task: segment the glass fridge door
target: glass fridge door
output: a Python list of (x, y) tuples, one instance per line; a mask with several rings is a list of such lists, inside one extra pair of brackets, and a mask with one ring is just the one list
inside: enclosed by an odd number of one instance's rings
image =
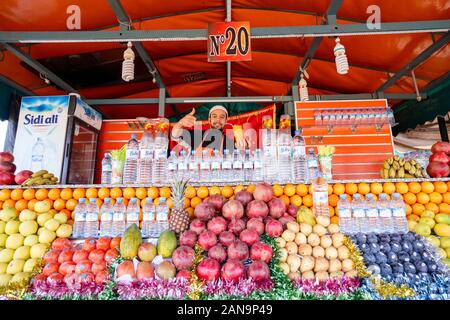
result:
[(89, 125), (83, 123), (77, 119), (74, 119), (73, 131), (71, 144), (71, 148), (67, 181), (68, 184), (92, 184), (94, 180), (96, 155), (98, 134), (96, 130), (92, 129)]

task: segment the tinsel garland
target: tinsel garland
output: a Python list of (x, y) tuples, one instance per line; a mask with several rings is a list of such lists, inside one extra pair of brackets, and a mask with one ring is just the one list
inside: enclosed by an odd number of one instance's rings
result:
[(183, 278), (177, 278), (166, 280), (153, 278), (148, 280), (140, 280), (127, 283), (117, 283), (116, 288), (119, 299), (126, 300), (153, 299), (184, 299), (188, 293), (189, 287), (189, 281)]
[(251, 295), (255, 291), (268, 291), (272, 290), (273, 286), (273, 282), (271, 280), (256, 282), (251, 279), (241, 279), (235, 282), (220, 279), (212, 282), (207, 282), (204, 284), (203, 291), (204, 294), (210, 296), (218, 296), (225, 295), (230, 296), (243, 297)]
[(0, 287), (0, 296), (2, 296), (8, 300), (22, 300), (28, 292), (32, 279), (42, 272), (43, 264), (43, 259), (38, 259), (35, 266), (28, 277), (19, 282), (10, 283), (6, 286)]
[(119, 256), (115, 258), (108, 268), (108, 280), (104, 287), (103, 291), (99, 293), (98, 298), (100, 300), (116, 300), (117, 298), (117, 294), (115, 290), (116, 289), (115, 272), (117, 265), (119, 265), (123, 260), (123, 259), (119, 254)]
[(192, 300), (198, 300), (202, 298), (203, 285), (204, 285), (203, 281), (199, 279), (196, 270), (198, 265), (203, 259), (203, 250), (201, 246), (197, 243), (195, 246), (195, 256), (193, 264), (191, 270), (189, 290), (187, 294), (187, 297)]
[(368, 278), (371, 284), (382, 299), (399, 298), (406, 298), (415, 296), (415, 292), (408, 285), (404, 284), (397, 286), (396, 284), (387, 282), (383, 280), (380, 276), (376, 276), (371, 273), (366, 269), (363, 258), (360, 251), (354, 243), (346, 236), (344, 238), (344, 245), (349, 249), (350, 257), (354, 264), (354, 266), (357, 271), (358, 277), (363, 278)]
[(360, 287), (360, 282), (358, 278), (351, 278), (344, 276), (342, 277), (330, 278), (326, 280), (319, 281), (316, 279), (298, 279), (293, 281), (294, 287), (304, 293), (312, 293), (316, 295), (333, 295), (338, 296), (344, 294), (351, 293), (355, 292), (358, 287)]
[(94, 299), (98, 294), (104, 290), (104, 284), (99, 284), (92, 282), (79, 283), (74, 286), (69, 286), (63, 281), (53, 283), (49, 283), (48, 281), (39, 280), (33, 282), (30, 288), (30, 296), (26, 297), (29, 299), (72, 299), (76, 300), (83, 299)]

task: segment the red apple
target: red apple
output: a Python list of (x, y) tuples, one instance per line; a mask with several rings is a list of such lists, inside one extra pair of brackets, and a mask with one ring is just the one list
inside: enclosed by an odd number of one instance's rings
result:
[(8, 162), (0, 161), (0, 172), (5, 172), (14, 173), (16, 169), (16, 168), (15, 164)]
[(0, 172), (0, 185), (11, 185), (15, 183), (14, 178), (15, 178), (14, 174), (7, 172)]
[(34, 173), (31, 171), (27, 170), (23, 170), (16, 174), (15, 179), (16, 184), (20, 185), (26, 181), (26, 180), (30, 178), (30, 176)]
[(0, 152), (0, 161), (5, 162), (10, 162), (10, 163), (14, 162), (14, 156), (9, 152)]

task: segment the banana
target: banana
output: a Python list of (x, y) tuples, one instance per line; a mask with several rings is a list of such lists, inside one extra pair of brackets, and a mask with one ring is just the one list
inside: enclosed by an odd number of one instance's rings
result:
[(396, 161), (394, 161), (392, 165), (392, 169), (393, 168), (396, 170), (398, 170), (400, 167), (399, 163)]
[(404, 158), (402, 158), (398, 161), (399, 163), (399, 165), (403, 167), (405, 165), (405, 161)]
[(389, 171), (389, 178), (395, 178), (396, 174), (396, 170), (393, 168), (392, 167)]
[(404, 168), (403, 167), (401, 168), (397, 171), (397, 177), (400, 178), (404, 178), (405, 174)]
[(404, 166), (404, 169), (407, 171), (409, 171), (411, 167), (410, 163), (408, 162), (406, 162)]
[(51, 181), (56, 182), (58, 181), (58, 178), (56, 177), (51, 177), (51, 179), (50, 177)]
[(394, 155), (394, 160), (397, 161), (401, 160), (400, 159), (400, 157), (396, 155), (395, 157)]
[(414, 176), (408, 173), (405, 173), (404, 177), (407, 178), (411, 179), (412, 178), (416, 178)]
[(422, 168), (422, 167), (418, 162), (415, 166), (417, 170), (421, 170)]
[(38, 181), (42, 179), (39, 175), (38, 177), (30, 178), (27, 180), (26, 180), (24, 184), (27, 186), (29, 186), (33, 185)]
[(389, 165), (392, 165), (394, 160), (392, 157), (387, 160)]
[(383, 168), (385, 169), (389, 169), (390, 167), (390, 165), (386, 159), (383, 163)]
[(417, 171), (415, 174), (415, 177), (420, 178), (422, 177), (422, 172), (421, 171)]
[(31, 175), (31, 178), (35, 178), (43, 175), (48, 173), (48, 171), (46, 170), (41, 170), (37, 172), (36, 172)]
[(415, 160), (410, 160), (411, 165), (415, 166), (417, 163)]
[(389, 169), (383, 169), (383, 177), (384, 179), (388, 179), (389, 177)]
[(417, 171), (415, 167), (414, 166), (412, 167), (411, 168), (409, 171), (410, 174), (415, 175), (416, 171)]
[(41, 176), (45, 179), (47, 179), (51, 178), (55, 175), (51, 173), (47, 173)]

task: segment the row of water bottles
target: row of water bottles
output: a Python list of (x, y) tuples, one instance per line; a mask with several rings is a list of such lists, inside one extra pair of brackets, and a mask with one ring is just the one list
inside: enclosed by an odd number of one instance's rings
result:
[[(105, 198), (101, 208), (97, 205), (96, 198), (90, 198), (87, 204), (85, 198), (80, 198), (74, 212), (73, 238), (106, 237), (111, 237), (122, 236), (125, 230), (133, 224), (139, 227), (140, 221), (139, 217), (141, 208), (137, 202), (137, 198), (132, 198), (126, 207), (122, 198), (117, 198), (114, 205), (111, 203), (110, 198)], [(142, 209), (142, 228), (141, 232), (143, 237), (158, 237), (161, 232), (168, 229), (169, 209), (165, 198), (160, 198), (159, 204), (155, 207), (151, 198), (146, 198), (145, 203)]]
[(387, 200), (387, 195), (384, 193), (380, 194), (380, 198), (377, 202), (372, 194), (368, 193), (365, 200), (361, 199), (361, 194), (354, 194), (353, 201), (349, 202), (345, 194), (341, 195), (338, 204), (339, 223), (341, 231), (346, 234), (365, 233), (408, 233), (408, 227), (406, 215), (405, 205), (398, 193), (394, 193), (391, 200)]

